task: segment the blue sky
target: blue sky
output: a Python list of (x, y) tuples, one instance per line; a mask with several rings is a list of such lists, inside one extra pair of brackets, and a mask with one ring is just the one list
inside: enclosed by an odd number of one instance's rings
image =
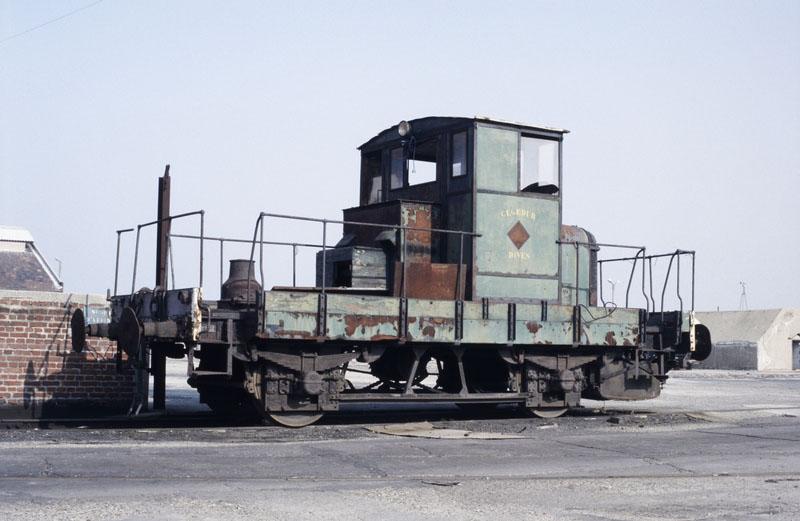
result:
[[(0, 45), (0, 223), (29, 227), (46, 257), (62, 259), (67, 291), (103, 291), (113, 283), (114, 230), (154, 218), (156, 179), (167, 162), (173, 166), (173, 211), (206, 209), (209, 233), (247, 237), (259, 210), (338, 218), (340, 209), (357, 204), (358, 145), (397, 121), (427, 115), (486, 115), (571, 129), (564, 146), (564, 222), (584, 226), (605, 242), (646, 244), (650, 250), (697, 249), (697, 308), (737, 309), (741, 281), (747, 281), (750, 308), (800, 305), (800, 2), (297, 2), (104, 2)], [(92, 2), (85, 1), (31, 2), (0, 0), (0, 40)], [(278, 226), (269, 230), (276, 240), (302, 232), (311, 241), (318, 230)], [(288, 255), (270, 252), (271, 275), (285, 278)], [(191, 254), (176, 247), (176, 261), (188, 261)], [(142, 284), (153, 278), (146, 259)], [(217, 273), (212, 254), (206, 270)]]

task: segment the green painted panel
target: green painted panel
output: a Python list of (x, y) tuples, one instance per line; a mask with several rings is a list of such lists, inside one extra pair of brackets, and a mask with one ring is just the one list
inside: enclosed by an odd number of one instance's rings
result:
[[(561, 256), (562, 304), (576, 304), (575, 282), (576, 274), (576, 249), (574, 245), (570, 244), (563, 244), (561, 247)], [(579, 270), (578, 275), (579, 279), (578, 300), (580, 304), (589, 305), (590, 252), (589, 246), (578, 246), (578, 252)]]
[(489, 303), (487, 318), (483, 319), (483, 305), (479, 302), (465, 302), (463, 310), (463, 335), (465, 342), (474, 343), (500, 343), (507, 342), (508, 334), (508, 305), (505, 303)]
[[(398, 337), (399, 298), (338, 294), (328, 294), (327, 335), (330, 339), (361, 341), (392, 341)], [(266, 335), (271, 338), (314, 341), (316, 336), (317, 293), (266, 292)], [(548, 321), (541, 321), (541, 305), (518, 303), (516, 307), (515, 345), (551, 344), (556, 345), (572, 345), (572, 306), (548, 305)], [(582, 307), (581, 344), (598, 346), (633, 345), (638, 342), (639, 328), (639, 310), (618, 308), (610, 314), (606, 308)], [(439, 301), (408, 299), (408, 340), (415, 342), (455, 342), (455, 303), (451, 301)], [(464, 302), (462, 344), (506, 344), (508, 340), (508, 304), (504, 302), (489, 302), (487, 318), (483, 319), (483, 308), (481, 302)]]
[(475, 164), (475, 177), (477, 189), (481, 189), (510, 192), (516, 192), (518, 188), (518, 135), (516, 131), (479, 126), (477, 130)]
[(455, 338), (455, 301), (440, 301), (413, 299), (408, 299), (408, 335), (410, 340), (418, 342), (453, 342)]
[(480, 297), (509, 298), (522, 298), (552, 300), (558, 300), (558, 281), (554, 279), (542, 279), (511, 277), (494, 276), (488, 275), (477, 275), (476, 293)]
[(545, 199), (516, 195), (477, 193), (476, 230), (482, 236), (476, 239), (477, 266), (480, 273), (490, 272), (517, 275), (533, 275), (556, 276), (558, 271), (559, 205), (557, 200)]
[(311, 338), (315, 335), (317, 324), (316, 316), (318, 301), (317, 295), (312, 293), (296, 293), (273, 291), (265, 293), (265, 331), (268, 336), (274, 338), (301, 339)]
[(394, 339), (398, 337), (399, 327), (399, 303), (397, 299), (377, 296), (368, 296), (337, 294), (328, 294), (327, 299), (327, 317), (326, 322), (327, 336), (337, 339), (376, 341)]

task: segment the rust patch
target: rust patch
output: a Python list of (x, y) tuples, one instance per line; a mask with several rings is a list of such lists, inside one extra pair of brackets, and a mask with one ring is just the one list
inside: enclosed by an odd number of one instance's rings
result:
[(397, 336), (389, 335), (378, 334), (371, 337), (370, 340), (373, 341), (396, 340), (397, 340)]
[(629, 339), (625, 338), (624, 337), (623, 344), (625, 346), (631, 346), (635, 344), (631, 343)]
[(429, 326), (425, 326), (422, 330), (422, 334), (425, 336), (430, 337), (434, 337), (436, 331), (434, 326), (428, 325)]
[(613, 331), (609, 331), (605, 336), (605, 344), (613, 346), (617, 345), (616, 339), (615, 338), (615, 334)]
[(277, 337), (300, 338), (311, 338), (314, 336), (311, 332), (298, 330), (289, 330), (277, 329), (274, 333)]
[(395, 319), (393, 317), (383, 316), (345, 315), (344, 319), (345, 325), (345, 336), (354, 336), (357, 330), (361, 329), (361, 334), (366, 334), (367, 328), (371, 328), (385, 324), (390, 325), (396, 329)]
[(526, 326), (529, 332), (533, 334), (536, 334), (541, 328), (540, 324), (534, 321), (528, 321), (527, 323), (526, 321)]

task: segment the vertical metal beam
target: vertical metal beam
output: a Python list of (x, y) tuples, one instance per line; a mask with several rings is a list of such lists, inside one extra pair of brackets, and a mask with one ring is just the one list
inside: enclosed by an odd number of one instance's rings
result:
[[(156, 254), (156, 278), (155, 285), (164, 291), (168, 290), (168, 264), (169, 238), (171, 228), (170, 213), (170, 181), (169, 172), (170, 166), (166, 165), (164, 175), (158, 181), (157, 233)], [(152, 346), (151, 361), (151, 371), (153, 378), (153, 410), (165, 410), (165, 403), (166, 355), (162, 346), (156, 344)]]
[(155, 284), (163, 289), (167, 288), (168, 267), (167, 260), (167, 254), (169, 246), (169, 237), (171, 226), (171, 222), (167, 220), (170, 215), (170, 181), (169, 172), (170, 166), (166, 164), (164, 176), (158, 179), (157, 233), (156, 254), (156, 279)]

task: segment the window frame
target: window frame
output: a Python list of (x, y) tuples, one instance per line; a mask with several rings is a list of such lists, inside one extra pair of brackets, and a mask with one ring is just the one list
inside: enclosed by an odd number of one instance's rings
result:
[[(456, 180), (468, 178), (469, 173), (469, 150), (470, 136), (469, 129), (456, 130), (449, 132), (449, 148), (448, 146), (449, 155), (447, 163), (449, 171), (448, 176), (451, 180)], [(454, 163), (455, 137), (460, 134), (464, 134), (464, 146), (463, 169), (463, 173), (459, 175), (454, 175), (453, 170)]]
[[(517, 193), (521, 195), (539, 197), (544, 197), (557, 199), (561, 197), (562, 183), (562, 139), (529, 132), (520, 131), (518, 134), (517, 161)], [(523, 164), (523, 151), (522, 144), (524, 138), (532, 138), (537, 140), (554, 142), (557, 147), (556, 159), (557, 159), (557, 185), (558, 190), (553, 194), (549, 194), (538, 192), (532, 192), (524, 191), (522, 186)]]
[[(405, 146), (401, 144), (402, 145), (396, 146), (388, 147), (388, 156), (389, 158), (388, 165), (389, 191), (394, 191), (403, 189), (408, 186), (407, 173)], [(400, 186), (397, 187), (393, 186), (393, 178), (394, 180), (393, 172), (394, 160), (392, 156), (395, 150), (400, 150), (402, 155), (401, 161)]]

